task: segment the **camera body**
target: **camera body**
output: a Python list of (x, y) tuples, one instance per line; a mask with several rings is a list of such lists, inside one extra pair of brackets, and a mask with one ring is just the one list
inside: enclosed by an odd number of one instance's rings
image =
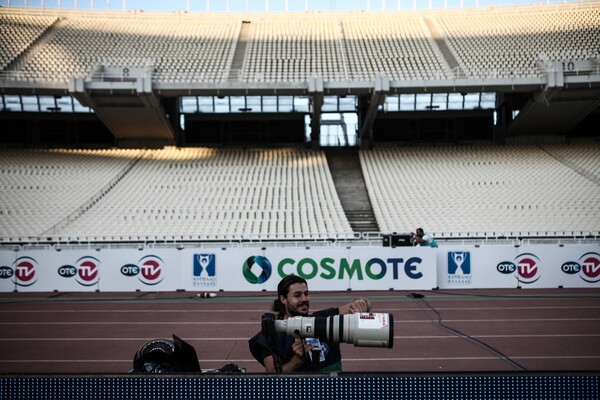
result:
[(284, 333), (297, 338), (316, 338), (329, 341), (353, 344), (357, 347), (383, 347), (392, 348), (394, 335), (393, 322), (393, 315), (385, 313), (360, 313), (322, 317), (308, 317), (298, 316), (278, 321), (273, 314), (268, 313), (263, 315), (262, 322), (262, 332), (268, 337), (276, 333)]

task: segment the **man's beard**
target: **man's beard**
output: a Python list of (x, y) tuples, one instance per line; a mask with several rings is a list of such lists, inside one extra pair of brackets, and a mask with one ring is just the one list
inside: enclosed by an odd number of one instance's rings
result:
[[(288, 308), (288, 315), (292, 317), (297, 316), (307, 316), (308, 314), (309, 306), (309, 302), (303, 302), (301, 303), (300, 303), (293, 309)], [(307, 311), (304, 313), (299, 312), (298, 309), (304, 306), (306, 306)]]

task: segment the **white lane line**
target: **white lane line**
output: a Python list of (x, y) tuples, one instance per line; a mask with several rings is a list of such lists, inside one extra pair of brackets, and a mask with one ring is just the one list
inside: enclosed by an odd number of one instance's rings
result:
[[(9, 310), (0, 310), (0, 314), (4, 314), (15, 313), (19, 314), (26, 313), (154, 313), (219, 313), (223, 312), (232, 313), (247, 313), (251, 312), (264, 313), (266, 309), (200, 309), (183, 309), (99, 309), (95, 310), (83, 309), (57, 309)], [(543, 307), (435, 307), (439, 311), (480, 311), (503, 310), (555, 310), (600, 309), (600, 306), (578, 306), (574, 307), (564, 306), (545, 306)], [(422, 311), (422, 308), (378, 308), (373, 312), (403, 312)]]
[[(144, 341), (149, 339), (147, 338), (111, 338), (99, 337), (81, 338), (77, 337), (69, 338), (62, 337), (58, 338), (50, 338), (46, 337), (40, 338), (20, 338), (0, 338), (0, 342), (15, 342), (24, 341), (28, 342), (35, 341)], [(600, 337), (600, 334), (591, 333), (593, 334), (522, 334), (500, 335), (468, 335), (474, 338), (589, 338)], [(410, 336), (394, 336), (394, 339), (403, 340), (411, 340), (415, 339), (419, 340), (452, 339), (461, 339), (461, 337), (455, 335), (443, 336), (426, 336), (422, 335), (416, 336)], [(185, 341), (242, 341), (250, 339), (249, 337), (203, 337), (187, 338), (186, 336)]]
[[(0, 342), (21, 341), (88, 341), (147, 341), (151, 339), (147, 338), (0, 338)], [(246, 341), (250, 339), (250, 337), (238, 338), (187, 338), (186, 336), (185, 341), (189, 342), (192, 341)]]
[[(398, 358), (343, 358), (343, 362), (356, 362), (360, 363), (377, 361), (378, 362), (425, 361), (479, 361), (498, 360), (500, 357), (404, 357)], [(131, 364), (132, 360), (112, 359), (106, 359), (100, 360), (96, 359), (90, 360), (91, 359), (81, 360), (76, 359), (52, 360), (39, 359), (31, 360), (12, 360), (0, 360), (3, 363), (85, 363), (126, 363)], [(600, 356), (515, 356), (510, 359), (517, 360), (592, 360), (600, 359)], [(235, 363), (250, 362), (257, 362), (253, 359), (200, 359), (200, 363), (216, 363), (231, 362)]]
[[(496, 360), (500, 357), (421, 357), (415, 358), (380, 358), (358, 359), (351, 359), (343, 358), (343, 362), (355, 362), (376, 361), (380, 362), (393, 361), (428, 361), (441, 360), (439, 361), (448, 360), (456, 361), (465, 360)], [(549, 360), (558, 359), (562, 360), (575, 359), (600, 359), (600, 355), (596, 356), (511, 356), (510, 359), (517, 360), (515, 359), (526, 360)]]
[[(47, 322), (0, 322), (0, 326), (27, 325), (257, 325), (260, 321), (233, 322), (203, 321), (142, 321), (136, 322), (104, 321), (78, 321), (66, 322), (51, 321)], [(502, 322), (518, 323), (523, 322), (583, 322), (600, 321), (600, 318), (525, 318), (521, 319), (510, 318), (508, 319), (444, 319), (444, 323), (479, 323)], [(431, 323), (432, 321), (428, 319), (418, 320), (399, 320), (395, 319), (393, 323), (398, 325), (408, 323)]]
[[(169, 325), (167, 326), (176, 325), (260, 325), (260, 321), (248, 322), (227, 322), (189, 321), (151, 321), (129, 322), (99, 321), (80, 321), (64, 322), (50, 321), (48, 322), (1, 322), (0, 326), (6, 326), (49, 325), (54, 326), (59, 325), (74, 326), (81, 325), (79, 326), (92, 325), (139, 325)], [(424, 322), (431, 322), (429, 321), (421, 321)]]

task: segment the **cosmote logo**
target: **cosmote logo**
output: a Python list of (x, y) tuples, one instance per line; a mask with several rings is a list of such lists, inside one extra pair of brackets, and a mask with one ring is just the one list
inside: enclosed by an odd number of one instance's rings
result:
[(164, 262), (161, 258), (155, 255), (149, 255), (140, 259), (137, 264), (127, 264), (121, 267), (121, 273), (125, 276), (130, 277), (137, 276), (140, 282), (144, 283), (146, 285), (158, 285), (164, 278), (162, 275), (162, 269)]
[(525, 253), (517, 256), (514, 261), (503, 261), (496, 265), (497, 271), (503, 274), (514, 274), (515, 277), (520, 283), (529, 284), (535, 283), (541, 277), (540, 268), (540, 259), (535, 255), (531, 253)]
[[(291, 275), (296, 275), (307, 280), (318, 278), (326, 280), (340, 279), (377, 280), (383, 279), (387, 275), (392, 275), (391, 279), (398, 280), (402, 278), (402, 270), (409, 279), (417, 280), (422, 278), (423, 274), (418, 268), (422, 261), (420, 257), (401, 258), (389, 258), (385, 259), (373, 258), (367, 260), (342, 258), (337, 259), (329, 257), (325, 257), (320, 259), (304, 258), (297, 260), (290, 258), (284, 258), (275, 263), (277, 275), (281, 278)], [(243, 275), (250, 284), (262, 284), (269, 279), (273, 271), (272, 263), (265, 257), (261, 256), (251, 256), (243, 263)]]
[(600, 282), (600, 254), (593, 252), (589, 252), (580, 257), (578, 261), (569, 261), (562, 264), (561, 268), (562, 272), (570, 275), (579, 274), (580, 278), (586, 282), (591, 283), (596, 283)]
[(272, 267), (270, 261), (266, 257), (262, 256), (250, 256), (244, 263), (242, 268), (243, 274), (245, 278), (249, 283), (254, 284), (262, 284), (268, 280), (272, 273)]
[(61, 277), (66, 278), (74, 277), (79, 284), (83, 286), (91, 286), (96, 285), (99, 281), (99, 266), (100, 262), (97, 258), (89, 256), (84, 256), (77, 260), (74, 265), (64, 265), (60, 267), (57, 272)]

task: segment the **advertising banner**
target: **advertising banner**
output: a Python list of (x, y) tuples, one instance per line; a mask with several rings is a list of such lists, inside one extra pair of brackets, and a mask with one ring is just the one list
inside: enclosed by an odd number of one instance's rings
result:
[[(24, 291), (39, 291), (46, 292), (51, 291), (92, 291), (97, 289), (100, 277), (100, 262), (95, 255), (81, 250), (60, 251), (52, 250), (36, 250), (13, 251), (11, 256), (2, 251), (2, 256), (0, 268), (8, 273), (5, 280), (10, 282), (11, 290)], [(3, 290), (5, 282), (3, 282)]]
[(590, 245), (541, 245), (513, 246), (483, 245), (481, 246), (446, 246), (438, 248), (437, 261), (438, 269), (437, 280), (440, 288), (544, 288), (571, 287), (600, 287), (600, 250), (598, 246)]
[(100, 259), (102, 260), (102, 278), (99, 286), (101, 291), (174, 291), (181, 288), (180, 273), (181, 255), (177, 249), (162, 249), (149, 248), (141, 250), (127, 249), (110, 250), (110, 254), (103, 254)]
[(27, 250), (15, 252), (1, 252), (0, 269), (5, 272), (5, 279), (1, 280), (2, 290), (33, 291), (71, 291), (75, 292), (96, 291), (131, 291), (142, 290), (171, 291), (179, 288), (179, 255), (175, 249), (166, 249), (143, 251), (132, 249), (95, 250), (91, 249), (66, 249), (61, 251), (51, 250)]
[(48, 249), (0, 250), (0, 288), (1, 292), (18, 291), (40, 292), (57, 291), (171, 291), (180, 290), (200, 292), (233, 291), (251, 292), (274, 291), (282, 277), (292, 274), (298, 275), (307, 279), (311, 291), (380, 290), (429, 290), (433, 288), (517, 288), (600, 287), (600, 247), (596, 245), (539, 245), (523, 246), (501, 245), (453, 245), (436, 248), (404, 247), (314, 247), (198, 248), (157, 248), (147, 247), (120, 249)]
[(285, 276), (293, 274), (305, 278), (309, 283), (310, 291), (378, 290), (401, 289), (430, 289), (436, 286), (435, 249), (415, 249), (403, 250), (384, 248), (358, 248), (255, 248), (206, 250), (198, 251), (191, 249), (182, 250), (182, 268), (184, 272), (182, 288), (186, 290), (276, 291), (278, 282)]
[(13, 250), (5, 249), (0, 249), (0, 292), (10, 292), (18, 289), (15, 283), (15, 261), (18, 256), (18, 252)]

